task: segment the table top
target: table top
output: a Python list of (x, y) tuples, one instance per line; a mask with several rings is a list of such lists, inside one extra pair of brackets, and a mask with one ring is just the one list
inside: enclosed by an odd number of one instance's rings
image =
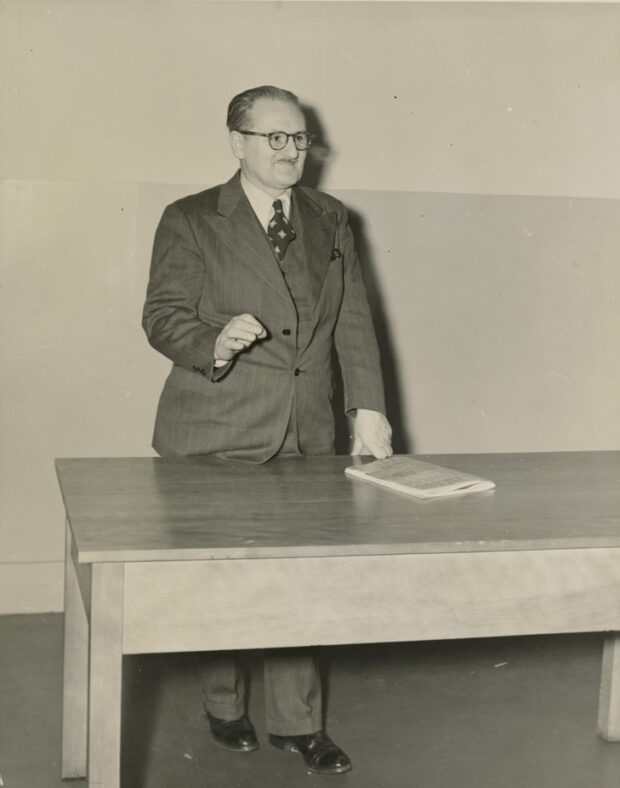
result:
[(344, 475), (344, 469), (360, 459), (344, 456), (277, 458), (264, 465), (253, 465), (210, 457), (58, 459), (56, 466), (68, 520), (75, 539), (78, 562), (176, 560), (355, 555), (620, 547), (620, 452), (575, 452), (571, 453), (419, 455), (420, 459), (495, 480), (495, 490), (442, 499), (422, 500)]

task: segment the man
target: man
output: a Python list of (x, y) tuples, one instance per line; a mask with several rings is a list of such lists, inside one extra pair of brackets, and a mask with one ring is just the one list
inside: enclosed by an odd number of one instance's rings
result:
[[(174, 362), (158, 406), (153, 446), (162, 456), (212, 454), (225, 458), (262, 463), (276, 456), (329, 454), (334, 452), (332, 348), (336, 349), (344, 385), (346, 412), (355, 416), (353, 454), (370, 453), (379, 458), (391, 455), (391, 430), (386, 419), (378, 351), (352, 237), (343, 205), (328, 195), (298, 185), (311, 139), (296, 95), (279, 88), (265, 86), (242, 92), (229, 103), (227, 123), (231, 148), (241, 168), (228, 183), (179, 200), (166, 208), (156, 233), (143, 325), (151, 345)], [(307, 650), (282, 650), (265, 654), (265, 692), (269, 740), (275, 747), (299, 752), (308, 768), (317, 773), (343, 773), (352, 767), (347, 755), (322, 731), (320, 682), (314, 658)], [(205, 703), (212, 734), (218, 743), (237, 752), (257, 749), (256, 732), (245, 713), (242, 676), (234, 660), (212, 654), (205, 680)]]

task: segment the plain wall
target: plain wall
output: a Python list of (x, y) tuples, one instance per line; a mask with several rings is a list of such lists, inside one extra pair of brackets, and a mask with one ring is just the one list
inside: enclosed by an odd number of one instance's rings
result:
[(0, 613), (62, 609), (63, 510), (53, 470), (55, 456), (148, 456), (155, 405), (169, 365), (149, 348), (139, 326), (153, 232), (164, 205), (173, 199), (228, 179), (235, 169), (225, 133), (225, 109), (230, 96), (251, 85), (273, 82), (295, 90), (309, 107), (322, 143), (309, 175), (350, 207), (382, 346), (390, 412), (399, 449), (428, 452), (589, 450), (619, 448), (617, 339), (619, 335), (620, 118), (618, 40), (620, 8), (615, 4), (403, 3), (13, 2), (2, 4), (0, 165), (2, 173), (0, 331), (3, 375), (0, 404), (2, 510), (0, 524)]

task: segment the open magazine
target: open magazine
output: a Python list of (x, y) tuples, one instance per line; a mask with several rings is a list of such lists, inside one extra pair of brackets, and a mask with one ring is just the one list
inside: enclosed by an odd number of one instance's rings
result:
[(424, 499), (457, 495), (493, 489), (496, 484), (492, 481), (444, 467), (421, 461), (405, 455), (400, 455), (382, 460), (376, 460), (366, 464), (348, 467), (344, 471), (350, 476), (359, 478)]

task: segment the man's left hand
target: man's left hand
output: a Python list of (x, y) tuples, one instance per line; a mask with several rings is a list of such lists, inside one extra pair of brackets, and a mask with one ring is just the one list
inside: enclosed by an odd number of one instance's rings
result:
[(392, 431), (389, 423), (383, 413), (371, 410), (358, 409), (354, 422), (353, 445), (351, 451), (351, 455), (372, 454), (375, 458), (382, 459), (392, 456), (391, 438)]

